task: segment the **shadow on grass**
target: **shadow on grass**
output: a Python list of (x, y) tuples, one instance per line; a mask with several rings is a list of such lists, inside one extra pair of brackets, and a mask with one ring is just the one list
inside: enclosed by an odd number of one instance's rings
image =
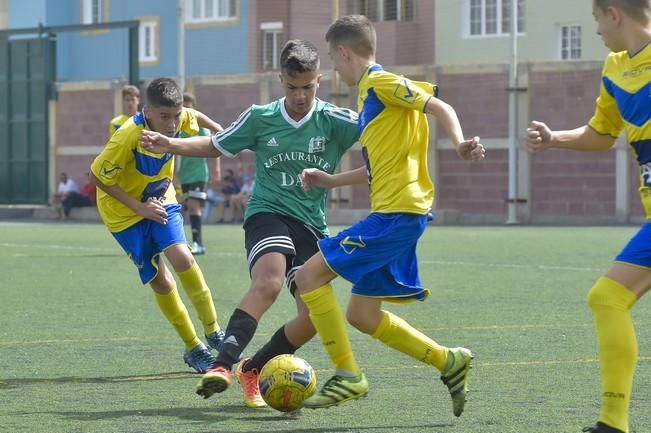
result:
[(15, 388), (26, 385), (57, 384), (72, 384), (77, 383), (102, 384), (128, 382), (153, 381), (164, 380), (174, 380), (187, 378), (198, 377), (197, 373), (185, 372), (169, 372), (169, 373), (142, 375), (104, 377), (78, 377), (74, 376), (53, 378), (18, 378), (6, 379), (0, 378), (0, 390)]
[[(153, 417), (158, 418), (165, 417), (201, 423), (247, 422), (253, 424), (264, 423), (264, 427), (259, 427), (241, 433), (258, 433), (263, 430), (275, 433), (294, 433), (298, 431), (306, 433), (345, 433), (395, 431), (396, 425), (370, 425), (351, 427), (322, 427), (306, 428), (304, 424), (305, 420), (305, 413), (293, 414), (284, 414), (268, 409), (258, 409), (252, 410), (241, 405), (236, 405), (222, 405), (211, 408), (201, 407), (186, 407), (151, 409), (143, 409), (83, 412), (77, 411), (46, 411), (29, 413), (35, 415), (56, 415), (83, 422), (90, 422), (129, 417)], [(411, 431), (439, 431), (443, 433), (445, 429), (455, 426), (451, 423), (441, 423), (437, 424), (401, 425), (400, 430)], [(286, 423), (294, 421), (301, 422), (300, 429), (289, 427)], [(289, 428), (279, 430), (274, 429), (274, 423), (281, 423)], [(207, 425), (207, 431), (214, 432)]]

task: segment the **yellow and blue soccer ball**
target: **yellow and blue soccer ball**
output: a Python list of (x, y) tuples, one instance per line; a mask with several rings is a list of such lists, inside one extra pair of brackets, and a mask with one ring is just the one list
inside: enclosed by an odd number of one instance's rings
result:
[(315, 392), (317, 385), (317, 380), (313, 369), (308, 362), (301, 358), (290, 354), (283, 354), (275, 357), (268, 361), (260, 371), (259, 382), (260, 392), (264, 400), (270, 407), (283, 412), (290, 412), (302, 408), (305, 400)]

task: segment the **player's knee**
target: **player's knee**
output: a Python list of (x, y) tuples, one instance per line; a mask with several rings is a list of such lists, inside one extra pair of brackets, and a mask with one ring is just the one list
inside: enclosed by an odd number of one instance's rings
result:
[(257, 295), (272, 301), (275, 300), (281, 291), (284, 283), (284, 277), (277, 275), (266, 275), (264, 276), (258, 277), (253, 280), (251, 286), (251, 290), (257, 294)]
[(346, 314), (346, 318), (349, 323), (354, 327), (360, 331), (366, 334), (372, 334), (374, 331), (376, 326), (370, 318), (370, 317), (365, 314), (360, 314), (359, 312), (348, 309)]
[(604, 277), (600, 277), (591, 288), (588, 293), (586, 301), (590, 308), (593, 309), (597, 306), (604, 305), (606, 299), (608, 294), (608, 288)]

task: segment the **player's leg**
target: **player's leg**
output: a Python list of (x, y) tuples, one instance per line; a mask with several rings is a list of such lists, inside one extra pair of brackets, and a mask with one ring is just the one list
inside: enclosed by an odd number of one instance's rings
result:
[(285, 218), (290, 230), (290, 235), (296, 250), (292, 263), (292, 267), (286, 274), (286, 284), (295, 300), (297, 309), (297, 315), (278, 329), (266, 343), (250, 358), (244, 359), (239, 365), (236, 372), (237, 377), (243, 388), (245, 405), (252, 407), (262, 407), (266, 405), (260, 394), (259, 387), (259, 373), (263, 366), (273, 357), (283, 354), (293, 354), (316, 334), (315, 330), (310, 319), (308, 309), (300, 297), (296, 295), (296, 286), (294, 282), (295, 273), (305, 261), (318, 251), (317, 241), (323, 237), (318, 231), (307, 226), (303, 223), (289, 218)]
[(210, 289), (207, 285), (201, 270), (187, 247), (179, 205), (166, 206), (168, 217), (167, 225), (155, 224), (152, 228), (152, 235), (155, 239), (159, 249), (163, 251), (177, 274), (183, 287), (191, 301), (203, 326), (204, 333), (211, 347), (217, 349), (221, 343), (222, 334), (218, 323), (217, 316)]
[(179, 278), (184, 289), (193, 305), (202, 324), (204, 332), (208, 345), (214, 349), (219, 350), (224, 338), (224, 334), (219, 325), (217, 313), (214, 304), (211, 291), (206, 282), (202, 272), (199, 266), (192, 256), (186, 244), (173, 244), (165, 250), (165, 254)]
[[(167, 234), (166, 225), (156, 223), (149, 220), (143, 220), (124, 230), (112, 234), (137, 267), (142, 284), (150, 284), (154, 292), (155, 297), (161, 311), (168, 321), (174, 327), (186, 346), (184, 357), (186, 361), (189, 353), (196, 349), (199, 353), (203, 350), (215, 361), (209, 351), (197, 337), (195, 330), (187, 310), (178, 293), (174, 279), (161, 257), (161, 240), (173, 241), (174, 237), (180, 235), (180, 241), (185, 242), (181, 227), (180, 234), (172, 232), (175, 236)], [(203, 371), (207, 368), (202, 361), (204, 357), (197, 354), (197, 362), (192, 367), (199, 371)], [(176, 204), (177, 212), (180, 206)]]
[(192, 236), (192, 255), (198, 255), (205, 254), (205, 247), (203, 246), (202, 235), (202, 210), (203, 204), (207, 197), (206, 188), (206, 184), (201, 182), (197, 182), (182, 186), (188, 210)]
[(244, 226), (247, 255), (251, 277), (250, 287), (231, 316), (225, 332), (225, 340), (217, 358), (215, 369), (207, 373), (197, 387), (197, 393), (206, 399), (216, 392), (223, 392), (231, 383), (231, 371), (234, 364), (240, 360), (243, 352), (253, 337), (257, 328), (258, 321), (273, 303), (282, 289), (289, 261), (295, 254), (295, 249), (286, 223), (277, 215), (269, 213), (260, 213), (248, 218)]
[[(638, 299), (651, 288), (651, 269), (642, 267), (647, 262), (634, 259), (629, 245), (617, 259), (627, 260), (632, 258), (636, 263), (630, 264), (619, 262), (615, 263), (604, 277), (600, 278), (590, 290), (588, 296), (588, 302), (593, 314), (597, 334), (600, 363), (602, 392), (599, 424), (593, 428), (595, 432), (628, 432), (629, 424), (629, 405), (631, 396), (634, 374), (638, 356), (638, 348), (635, 329), (631, 315), (631, 309)], [(638, 243), (632, 240), (633, 245)]]
[(312, 408), (321, 408), (336, 405), (342, 402), (359, 398), (365, 396), (368, 391), (368, 384), (354, 356), (341, 308), (334, 294), (330, 281), (337, 276), (330, 268), (321, 253), (317, 253), (298, 270), (295, 280), (301, 297), (308, 309), (310, 318), (336, 370), (336, 374), (326, 382), (322, 388), (314, 395), (305, 401), (305, 407)]

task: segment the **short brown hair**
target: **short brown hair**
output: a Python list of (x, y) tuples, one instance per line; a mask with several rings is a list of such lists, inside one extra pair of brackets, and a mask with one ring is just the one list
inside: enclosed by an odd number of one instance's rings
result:
[(189, 92), (184, 92), (182, 96), (184, 105), (188, 104), (192, 106), (193, 108), (196, 104), (196, 98), (194, 94)]
[(627, 15), (634, 19), (643, 23), (647, 23), (651, 17), (651, 0), (595, 0), (595, 5), (603, 11), (612, 6), (622, 10)]
[(325, 37), (326, 41), (333, 45), (342, 43), (347, 45), (355, 54), (365, 57), (369, 57), (375, 55), (376, 45), (376, 33), (373, 25), (369, 19), (363, 15), (348, 15), (338, 19), (330, 25)]
[(136, 86), (132, 85), (124, 85), (122, 89), (122, 97), (124, 98), (128, 96), (134, 96), (139, 98), (140, 96), (140, 91)]

